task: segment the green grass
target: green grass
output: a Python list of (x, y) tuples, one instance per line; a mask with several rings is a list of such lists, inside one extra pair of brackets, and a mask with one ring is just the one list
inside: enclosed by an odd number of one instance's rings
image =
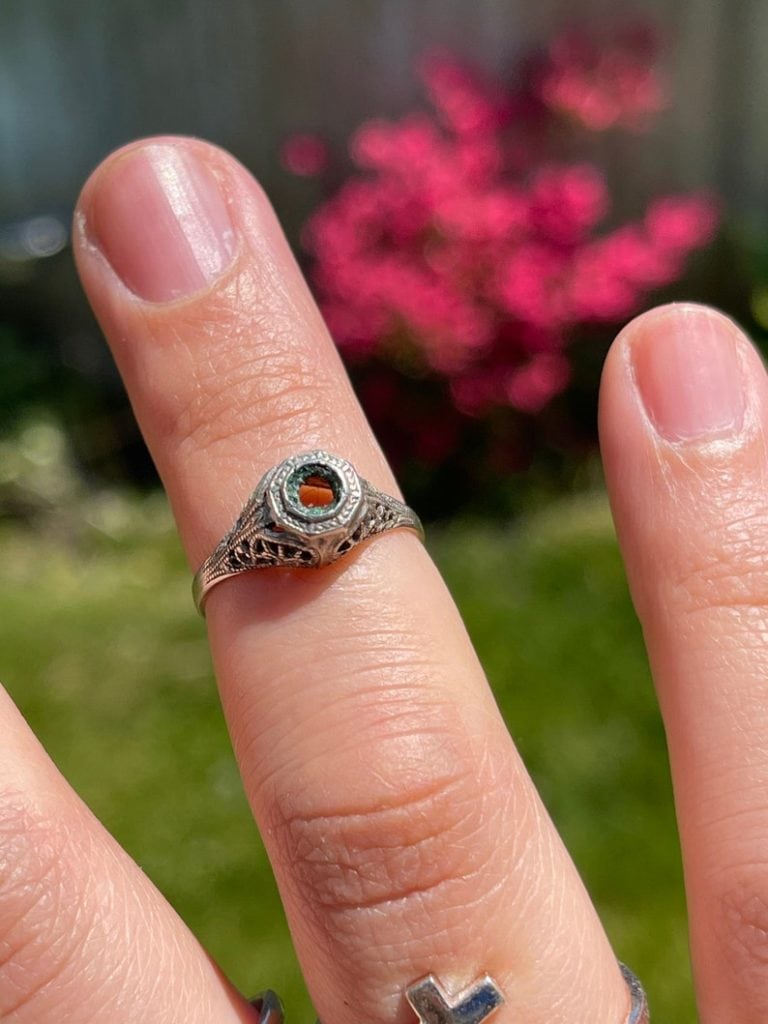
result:
[[(60, 526), (57, 535), (8, 528), (0, 536), (4, 580), (0, 598), (0, 675), (66, 776), (177, 908), (237, 984), (246, 991), (272, 986), (284, 995), (291, 1021), (312, 1019), (267, 861), (246, 807), (213, 687), (203, 628), (191, 604), (188, 574), (162, 505), (156, 498), (137, 507), (114, 500), (95, 504), (89, 515), (95, 527), (84, 534)], [(458, 524), (433, 533), (429, 543), (461, 608), (512, 733), (596, 901), (617, 951), (646, 981), (656, 1019), (691, 1024), (696, 1019), (690, 994), (681, 875), (664, 740), (640, 638), (603, 497), (564, 504), (514, 526)]]

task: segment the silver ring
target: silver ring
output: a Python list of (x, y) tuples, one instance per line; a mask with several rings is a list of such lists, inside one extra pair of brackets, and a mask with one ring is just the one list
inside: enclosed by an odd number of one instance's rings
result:
[[(504, 1003), (504, 997), (493, 979), (486, 975), (465, 991), (452, 999), (447, 996), (444, 989), (433, 975), (429, 975), (407, 987), (406, 998), (422, 1024), (478, 1024), (489, 1016)], [(619, 961), (619, 967), (630, 991), (631, 1007), (624, 1024), (649, 1024), (650, 1020), (647, 1001), (641, 982), (626, 965)], [(283, 1009), (279, 999), (273, 991), (268, 991), (252, 1000), (252, 1004), (259, 1014), (259, 1024), (283, 1024)]]
[[(500, 989), (491, 977), (486, 975), (457, 997), (450, 999), (437, 979), (432, 974), (410, 985), (406, 992), (406, 998), (419, 1019), (419, 1024), (479, 1024), (497, 1010), (505, 1001)], [(620, 969), (629, 990), (631, 1006), (624, 1024), (649, 1024), (649, 1010), (646, 997), (640, 981), (627, 966), (619, 962)]]
[(250, 1004), (257, 1011), (259, 1024), (283, 1024), (284, 1018), (284, 1009), (281, 1001), (275, 992), (271, 990), (267, 990), (250, 999)]
[(420, 1024), (480, 1024), (494, 1013), (505, 1001), (501, 991), (493, 979), (487, 975), (481, 978), (468, 988), (451, 998), (436, 977), (430, 974), (410, 985), (406, 991), (406, 999), (418, 1018)]
[(371, 536), (397, 528), (411, 529), (423, 539), (423, 529), (417, 514), (401, 501), (378, 490), (360, 476), (348, 460), (319, 449), (287, 458), (264, 475), (232, 528), (196, 573), (193, 582), (193, 596), (199, 612), (203, 615), (206, 596), (215, 585), (242, 572), (269, 567), (318, 568), (331, 564)]
[(624, 964), (619, 961), (619, 966), (629, 989), (631, 998), (631, 1008), (625, 1024), (649, 1024), (650, 1016), (647, 1000), (643, 987), (636, 975)]

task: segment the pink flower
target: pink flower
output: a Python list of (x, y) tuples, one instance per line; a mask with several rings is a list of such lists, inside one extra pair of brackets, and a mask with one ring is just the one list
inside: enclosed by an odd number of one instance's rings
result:
[(549, 48), (539, 87), (539, 94), (544, 103), (552, 109), (570, 115), (591, 130), (602, 131), (614, 126), (621, 126), (634, 130), (642, 130), (666, 105), (665, 89), (656, 66), (658, 43), (652, 33), (634, 30), (617, 34), (603, 43), (580, 32), (567, 32), (556, 38)]
[(498, 84), (484, 79), (449, 52), (433, 52), (422, 60), (421, 73), (430, 98), (447, 125), (458, 134), (474, 134), (495, 129), (505, 122), (509, 113), (510, 101)]
[[(352, 135), (349, 148), (355, 171), (306, 223), (302, 240), (312, 260), (311, 278), (331, 333), (350, 360), (382, 360), (431, 381), (442, 381), (458, 416), (482, 417), (501, 407), (534, 416), (567, 387), (571, 370), (570, 341), (589, 324), (616, 324), (640, 309), (652, 290), (677, 280), (690, 253), (710, 241), (717, 227), (715, 202), (705, 196), (669, 196), (654, 200), (640, 220), (602, 228), (610, 204), (608, 182), (599, 167), (587, 161), (553, 161), (549, 128), (556, 110), (593, 129), (614, 125), (636, 128), (661, 107), (664, 97), (655, 63), (657, 44), (651, 36), (625, 34), (602, 43), (568, 33), (553, 44), (538, 82), (540, 122), (532, 122), (533, 101), (480, 77), (451, 56), (432, 54), (422, 70), (436, 113), (417, 111), (394, 121), (368, 120)], [(411, 450), (437, 459), (447, 443), (415, 414), (409, 422)], [(291, 148), (293, 166), (320, 168), (322, 152), (306, 137)]]
[(645, 222), (648, 234), (658, 246), (685, 252), (703, 246), (712, 240), (718, 224), (717, 205), (711, 197), (700, 195), (698, 196), (671, 196), (657, 200), (650, 205), (646, 215)]
[(598, 242), (594, 246), (580, 252), (574, 262), (568, 287), (574, 317), (577, 322), (617, 322), (630, 316), (638, 306), (641, 292), (635, 285), (631, 276), (622, 272), (622, 268), (613, 264), (611, 260), (610, 249)]
[(571, 313), (567, 282), (569, 260), (566, 254), (548, 246), (530, 241), (517, 247), (509, 253), (504, 263), (500, 266), (494, 289), (497, 300), (504, 311), (519, 320), (542, 329), (557, 327), (569, 321)]
[(286, 139), (282, 146), (280, 156), (283, 167), (293, 174), (300, 176), (315, 176), (326, 169), (329, 159), (328, 145), (317, 135), (312, 133), (298, 133)]
[(582, 274), (594, 274), (598, 263), (598, 272), (626, 281), (638, 288), (648, 289), (665, 285), (677, 277), (681, 269), (677, 253), (672, 253), (657, 245), (641, 224), (629, 224), (596, 241), (583, 252)]
[(562, 243), (573, 244), (581, 238), (603, 218), (608, 208), (608, 192), (604, 177), (596, 167), (584, 164), (568, 166), (545, 166), (534, 174), (530, 196), (530, 215), (533, 226), (540, 232)]
[(512, 370), (505, 381), (505, 391), (510, 404), (521, 412), (533, 414), (540, 412), (553, 398), (564, 390), (570, 380), (570, 362), (560, 353), (545, 352), (533, 356), (527, 363)]
[(521, 235), (529, 220), (529, 204), (522, 190), (511, 188), (498, 188), (477, 193), (467, 192), (456, 192), (447, 196), (435, 206), (435, 222), (446, 235), (470, 241), (508, 242)]
[(350, 155), (355, 163), (364, 168), (397, 175), (405, 182), (413, 182), (419, 180), (447, 156), (446, 143), (438, 128), (430, 118), (420, 114), (412, 114), (395, 123), (372, 121), (364, 123), (354, 134), (350, 143)]

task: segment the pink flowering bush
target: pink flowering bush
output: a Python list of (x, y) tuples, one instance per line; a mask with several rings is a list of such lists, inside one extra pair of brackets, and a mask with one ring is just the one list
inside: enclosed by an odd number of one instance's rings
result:
[(599, 131), (621, 126), (631, 131), (641, 131), (648, 127), (653, 117), (666, 107), (666, 93), (656, 65), (659, 43), (657, 36), (647, 24), (618, 32), (606, 43), (580, 32), (571, 31), (557, 37), (549, 49), (546, 64), (538, 84), (540, 97), (549, 109), (568, 114), (588, 129)]
[[(420, 68), (433, 111), (411, 113), (396, 121), (368, 120), (353, 134), (349, 148), (354, 171), (320, 206), (306, 224), (302, 241), (311, 261), (310, 276), (331, 333), (352, 367), (390, 366), (418, 381), (425, 396), (434, 384), (448, 400), (441, 412), (437, 399), (427, 421), (409, 429), (409, 443), (427, 462), (446, 457), (461, 441), (462, 419), (538, 415), (570, 385), (575, 339), (627, 319), (649, 301), (650, 293), (680, 278), (689, 255), (712, 239), (718, 218), (712, 199), (698, 194), (655, 198), (638, 219), (625, 223), (609, 222), (610, 192), (604, 173), (593, 161), (563, 157), (568, 132), (585, 137), (612, 128), (641, 132), (664, 105), (665, 91), (655, 63), (657, 45), (648, 31), (622, 34), (601, 44), (572, 32), (555, 40), (542, 60), (528, 64), (523, 84), (511, 89), (480, 75), (449, 54), (432, 54)], [(304, 135), (287, 142), (283, 162), (299, 174), (324, 168), (326, 155), (320, 140)], [(363, 371), (363, 394), (385, 418), (409, 416), (391, 381), (385, 385)]]

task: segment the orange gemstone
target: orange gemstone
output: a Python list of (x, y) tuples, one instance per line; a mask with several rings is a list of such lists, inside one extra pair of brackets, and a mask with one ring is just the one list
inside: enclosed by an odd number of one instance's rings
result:
[(334, 502), (334, 494), (331, 486), (328, 481), (317, 475), (312, 475), (302, 482), (299, 489), (299, 500), (304, 507), (326, 507)]

